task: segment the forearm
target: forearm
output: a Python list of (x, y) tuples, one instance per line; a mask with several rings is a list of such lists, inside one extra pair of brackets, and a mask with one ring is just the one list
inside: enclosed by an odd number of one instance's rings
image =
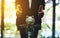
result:
[(40, 0), (39, 8), (38, 13), (39, 18), (42, 18), (44, 15), (44, 11), (43, 11), (45, 8), (45, 0), (40, 1), (42, 0)]

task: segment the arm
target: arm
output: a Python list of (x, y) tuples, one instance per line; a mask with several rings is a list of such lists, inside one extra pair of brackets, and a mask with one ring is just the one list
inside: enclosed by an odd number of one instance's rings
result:
[(19, 17), (22, 15), (22, 9), (21, 4), (21, 0), (16, 0), (15, 3), (16, 12), (16, 16)]
[(43, 7), (43, 11), (45, 8), (45, 0), (38, 0), (39, 4), (39, 7), (42, 7), (40, 5), (44, 6)]
[(45, 0), (39, 0), (39, 6), (38, 15), (41, 19), (44, 15), (44, 11), (43, 11), (45, 8)]

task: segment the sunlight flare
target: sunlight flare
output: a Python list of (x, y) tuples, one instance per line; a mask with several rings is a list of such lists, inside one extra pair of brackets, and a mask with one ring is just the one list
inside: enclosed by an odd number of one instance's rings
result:
[(15, 4), (15, 0), (5, 0), (5, 4), (4, 8), (5, 6), (4, 11), (4, 22), (6, 22), (15, 23), (16, 21), (16, 15)]

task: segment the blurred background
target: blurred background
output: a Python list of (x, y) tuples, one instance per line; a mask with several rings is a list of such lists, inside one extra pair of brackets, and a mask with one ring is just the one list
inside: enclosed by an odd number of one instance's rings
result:
[[(16, 22), (16, 13), (15, 4), (15, 0), (4, 0), (4, 24), (3, 37), (6, 38), (20, 38), (19, 33), (19, 31), (17, 31)], [(38, 37), (39, 38), (49, 38), (47, 37), (51, 38), (52, 34), (52, 29), (53, 15), (53, 4), (52, 0), (45, 0), (46, 3), (44, 13), (44, 17), (42, 19), (42, 26), (41, 24), (42, 28), (40, 32), (39, 30)], [(55, 27), (55, 37), (57, 38), (58, 37), (59, 38), (60, 36), (60, 0), (56, 0), (56, 12), (55, 10), (56, 15), (55, 20), (56, 18)], [(0, 38), (1, 36), (1, 2), (2, 4), (1, 0), (0, 1)]]

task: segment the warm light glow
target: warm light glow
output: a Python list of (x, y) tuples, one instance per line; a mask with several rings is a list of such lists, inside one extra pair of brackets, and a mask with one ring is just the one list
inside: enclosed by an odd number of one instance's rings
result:
[(15, 0), (5, 0), (5, 7), (4, 5), (5, 9), (4, 7), (4, 14), (5, 12), (4, 16), (5, 14), (4, 18), (4, 22), (8, 22), (13, 23), (15, 24), (16, 20), (16, 15), (15, 4)]
[(5, 17), (4, 15), (4, 22), (6, 22), (15, 23), (16, 21), (16, 14), (18, 14), (22, 15), (22, 9), (20, 5), (16, 5), (16, 9), (15, 6), (15, 0), (5, 0), (5, 4), (4, 8), (5, 6), (4, 11), (5, 15), (4, 13)]
[(0, 1), (1, 3), (1, 0)]
[(0, 25), (1, 23), (1, 0), (0, 1)]

